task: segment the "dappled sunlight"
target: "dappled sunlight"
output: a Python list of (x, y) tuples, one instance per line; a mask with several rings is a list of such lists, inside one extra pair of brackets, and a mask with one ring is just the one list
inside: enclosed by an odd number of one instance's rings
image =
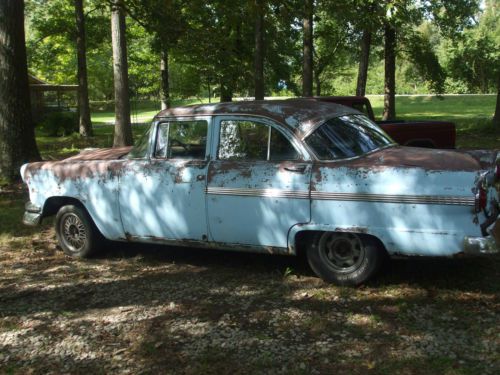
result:
[[(153, 163), (146, 161), (129, 161), (120, 178), (120, 211), (125, 232), (129, 235), (136, 237), (148, 237), (156, 239), (186, 239), (201, 240), (208, 230), (204, 213), (205, 200), (204, 195), (204, 178), (206, 171), (202, 163), (198, 165), (190, 165), (188, 161), (176, 162), (172, 163), (160, 160)], [(203, 179), (199, 181), (197, 175), (202, 175)]]
[(253, 289), (248, 285), (244, 285), (234, 288), (228, 289), (228, 287), (222, 286), (215, 287), (210, 289), (209, 292), (210, 295), (218, 296), (228, 294), (239, 297), (249, 297), (261, 295), (261, 291)]
[[(307, 194), (310, 172), (310, 165), (305, 164), (304, 173), (289, 172), (279, 163), (235, 163), (216, 161), (210, 167), (212, 175), (208, 183), (208, 188), (214, 190), (214, 194), (208, 194), (207, 199), (210, 232), (214, 241), (226, 243), (237, 243), (258, 246), (271, 246), (286, 249), (287, 245), (287, 235), (289, 228), (298, 223), (308, 222), (310, 218), (309, 200), (283, 196), (284, 192), (295, 191)], [(234, 191), (232, 195), (216, 194), (222, 188)], [(238, 196), (239, 192), (248, 190), (252, 193), (247, 196)]]
[[(498, 303), (492, 293), (483, 293), (495, 283), (495, 268), (481, 267), (481, 263), (462, 263), (449, 275), (453, 289), (442, 283), (432, 282), (433, 269), (422, 259), (419, 267), (402, 269), (394, 280), (380, 280), (382, 284), (353, 289), (327, 285), (300, 267), (297, 259), (233, 253), (123, 244), (118, 250), (131, 252), (127, 259), (110, 249), (105, 257), (86, 261), (75, 261), (57, 253), (44, 261), (28, 250), (8, 250), (13, 262), (30, 265), (17, 274), (16, 288), (0, 288), (0, 345), (2, 354), (11, 356), (7, 362), (42, 369), (48, 359), (56, 369), (68, 364), (72, 368), (86, 362), (91, 370), (95, 366), (125, 367), (132, 370), (145, 366), (195, 367), (216, 360), (234, 369), (275, 369), (276, 363), (291, 370), (300, 362), (307, 369), (328, 373), (348, 365), (350, 370), (380, 369), (392, 362), (466, 353), (464, 368), (488, 368), (481, 364), (494, 363)], [(425, 285), (430, 275), (433, 287), (431, 299)], [(469, 269), (472, 264), (476, 268), (469, 273), (459, 271)], [(406, 278), (413, 279), (413, 284), (405, 283)], [(9, 270), (3, 262), (2, 273)]]
[(383, 325), (383, 324), (377, 321), (377, 318), (370, 314), (364, 314), (359, 313), (355, 314), (349, 315), (348, 314), (346, 322), (351, 325), (356, 326), (363, 327), (378, 328)]

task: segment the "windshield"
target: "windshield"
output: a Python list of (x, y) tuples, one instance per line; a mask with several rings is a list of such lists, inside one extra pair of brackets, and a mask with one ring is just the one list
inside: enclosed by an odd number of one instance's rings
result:
[(320, 160), (330, 160), (350, 158), (362, 155), (374, 150), (394, 143), (394, 141), (375, 124), (364, 115), (346, 115), (340, 117), (334, 118), (327, 121), (314, 131), (306, 140), (306, 142)]
[(148, 153), (150, 136), (151, 132), (154, 127), (154, 125), (152, 125), (139, 139), (135, 144), (131, 151), (127, 154), (126, 158), (131, 159), (133, 159), (146, 158)]

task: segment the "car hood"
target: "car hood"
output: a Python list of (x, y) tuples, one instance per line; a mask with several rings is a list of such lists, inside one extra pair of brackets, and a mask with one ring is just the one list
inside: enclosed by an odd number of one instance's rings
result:
[(86, 149), (82, 150), (79, 154), (68, 158), (64, 161), (75, 161), (98, 160), (114, 160), (119, 159), (128, 153), (129, 153), (132, 148), (130, 145), (126, 147), (112, 148), (90, 149)]
[(25, 164), (21, 167), (21, 174), (23, 181), (27, 182), (29, 178), (39, 174), (43, 176), (48, 173), (56, 177), (60, 183), (68, 179), (72, 179), (83, 178), (110, 173), (113, 173), (120, 168), (123, 160), (118, 160), (131, 151), (131, 147), (122, 147), (118, 148), (85, 149), (77, 155), (61, 160), (36, 162)]

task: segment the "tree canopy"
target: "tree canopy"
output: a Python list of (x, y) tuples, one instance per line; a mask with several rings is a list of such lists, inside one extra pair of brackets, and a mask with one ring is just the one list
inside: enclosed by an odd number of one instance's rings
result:
[[(396, 71), (397, 93), (441, 93), (461, 91), (496, 92), (495, 61), (498, 57), (497, 0), (490, 0), (481, 8), (476, 0), (418, 2), (406, 0), (378, 2), (349, 0), (338, 2), (316, 0), (314, 4), (314, 62), (314, 94), (354, 94), (361, 38), (365, 29), (372, 32), (369, 72), (366, 87), (366, 94), (382, 93), (383, 89), (380, 73), (383, 68), (383, 25), (388, 22), (397, 29), (396, 52), (398, 61)], [(131, 93), (143, 97), (160, 97), (160, 57), (163, 50), (168, 50), (170, 93), (173, 97), (207, 96), (209, 91), (216, 95), (253, 96), (254, 72), (256, 2), (249, 0), (230, 2), (218, 0), (145, 0), (122, 0), (127, 16), (127, 32)], [(73, 5), (63, 0), (28, 0), (27, 12), (29, 69), (35, 74), (54, 83), (76, 83), (75, 25)], [(302, 81), (302, 33), (303, 3), (295, 0), (267, 0), (258, 2), (263, 14), (263, 43), (265, 94), (300, 94)], [(110, 100), (113, 96), (111, 65), (111, 38), (109, 30), (109, 7), (103, 6), (103, 1), (87, 0), (85, 4), (90, 100)], [(475, 64), (458, 64), (465, 57)]]

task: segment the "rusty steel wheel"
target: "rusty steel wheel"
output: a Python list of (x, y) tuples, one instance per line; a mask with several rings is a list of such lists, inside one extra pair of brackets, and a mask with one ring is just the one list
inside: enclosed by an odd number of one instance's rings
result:
[(74, 257), (83, 258), (87, 257), (95, 251), (100, 241), (100, 234), (87, 213), (84, 209), (74, 205), (66, 205), (59, 210), (56, 216), (56, 236), (61, 247), (66, 254)]
[(341, 233), (329, 232), (331, 233), (326, 233), (319, 239), (319, 254), (323, 262), (336, 271), (340, 273), (348, 273), (358, 268), (362, 262), (365, 256), (365, 248), (361, 240), (358, 235), (351, 233)]
[(307, 254), (308, 262), (315, 273), (324, 280), (328, 282), (332, 282), (341, 285), (358, 285), (364, 282), (374, 275), (381, 265), (384, 257), (384, 249), (380, 249), (378, 244), (373, 237), (356, 233), (328, 232), (323, 232), (316, 235), (312, 244), (308, 249)]

